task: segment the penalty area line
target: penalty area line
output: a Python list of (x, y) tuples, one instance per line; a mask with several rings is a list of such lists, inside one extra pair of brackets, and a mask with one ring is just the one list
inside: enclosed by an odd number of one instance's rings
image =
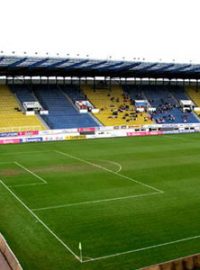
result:
[(127, 196), (114, 198), (106, 199), (99, 200), (89, 201), (74, 203), (59, 205), (52, 206), (39, 208), (33, 209), (31, 210), (34, 211), (41, 211), (55, 209), (61, 208), (65, 208), (69, 207), (85, 205), (101, 203), (115, 201), (121, 200), (132, 199), (142, 197), (146, 197), (155, 195), (159, 195), (162, 193), (154, 192), (153, 193), (149, 193), (134, 195)]
[(44, 183), (47, 184), (47, 181), (45, 180), (44, 179), (33, 172), (25, 167), (21, 164), (15, 161), (14, 164), (15, 164), (19, 167), (31, 174)]
[(78, 255), (73, 252), (71, 248), (60, 239), (45, 223), (29, 208), (14, 192), (1, 180), (0, 181), (0, 182), (5, 189), (23, 206), (40, 224), (58, 241), (63, 247), (67, 250), (80, 262), (82, 262)]

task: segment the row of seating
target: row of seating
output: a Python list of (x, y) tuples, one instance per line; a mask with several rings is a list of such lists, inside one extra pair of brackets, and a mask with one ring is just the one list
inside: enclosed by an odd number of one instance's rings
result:
[(37, 101), (36, 97), (35, 97), (33, 92), (32, 92), (30, 87), (25, 85), (13, 85), (11, 86), (10, 87), (12, 91), (17, 97), (19, 101), (20, 101), (22, 105), (23, 103), (24, 102), (32, 102)]
[(61, 85), (60, 87), (64, 93), (66, 93), (70, 98), (73, 102), (87, 99), (87, 98), (79, 87), (80, 86), (71, 85), (67, 86), (69, 85)]
[(200, 107), (200, 89), (198, 89), (195, 87), (188, 87), (186, 88), (187, 92), (188, 95), (195, 104), (199, 107)]
[(147, 124), (153, 123), (147, 113), (136, 113), (135, 108), (132, 103), (129, 97), (124, 94), (123, 89), (119, 86), (114, 86), (110, 89), (101, 88), (95, 90), (89, 86), (83, 86), (82, 88), (87, 99), (89, 99), (95, 107), (100, 109), (99, 113), (95, 115), (102, 124), (106, 126), (136, 125)]
[(41, 122), (37, 117), (38, 116), (27, 116), (19, 109), (20, 105), (16, 98), (9, 88), (6, 86), (0, 86), (0, 131), (7, 132), (13, 131), (32, 130), (41, 130), (45, 129), (45, 128)]
[[(22, 85), (16, 85), (11, 87), (12, 91), (6, 86), (0, 86), (0, 130), (8, 131), (21, 130), (45, 129), (44, 125), (37, 116), (25, 116), (22, 112), (16, 109), (20, 106), (19, 101), (22, 103), (26, 101), (39, 101), (43, 108), (49, 110), (49, 115), (42, 116), (43, 120), (47, 123), (50, 128), (55, 129), (87, 127), (92, 127), (99, 126), (99, 122), (107, 126), (130, 125), (136, 125), (156, 123), (195, 123), (199, 122), (199, 118), (192, 113), (184, 113), (180, 107), (179, 103), (179, 99), (188, 100), (191, 98), (196, 105), (200, 107), (200, 92), (193, 88), (187, 88), (187, 93), (183, 87), (173, 86), (141, 86), (128, 85), (121, 87), (116, 85), (111, 88), (101, 87), (94, 89), (90, 86), (81, 86), (81, 90), (78, 86), (70, 85), (66, 86), (44, 85), (36, 85), (33, 87)], [(88, 100), (92, 103), (94, 107), (100, 109), (99, 113), (92, 116), (88, 113), (82, 114), (76, 109), (73, 103), (77, 100)], [(149, 105), (156, 108), (156, 112), (150, 114), (146, 112), (137, 113), (132, 100), (147, 100)]]
[(157, 123), (196, 123), (200, 120), (195, 116), (193, 112), (183, 112), (178, 101), (183, 100), (189, 100), (184, 88), (177, 86), (151, 86), (133, 85), (131, 86), (123, 86), (126, 92), (133, 100), (138, 99), (147, 100), (150, 106), (156, 108), (156, 111), (151, 113), (152, 119)]
[[(77, 110), (72, 102), (67, 95), (62, 89), (61, 87), (53, 85), (45, 86), (40, 85), (34, 87), (34, 93), (37, 98), (44, 109), (49, 110), (49, 115), (42, 116), (50, 128), (55, 129), (73, 128), (94, 127), (99, 126), (98, 122), (91, 117), (89, 113), (82, 114)], [(65, 92), (69, 93), (66, 88), (64, 88)], [(72, 88), (70, 92), (74, 92)]]

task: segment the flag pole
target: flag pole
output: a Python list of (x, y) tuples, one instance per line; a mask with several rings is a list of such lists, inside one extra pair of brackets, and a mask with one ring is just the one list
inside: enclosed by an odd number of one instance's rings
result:
[(81, 242), (79, 242), (79, 246), (80, 254), (80, 258), (81, 264), (83, 262), (82, 255), (82, 246)]

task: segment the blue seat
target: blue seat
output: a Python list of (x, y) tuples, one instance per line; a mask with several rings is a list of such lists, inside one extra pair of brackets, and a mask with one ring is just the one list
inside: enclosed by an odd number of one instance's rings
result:
[(29, 87), (25, 85), (12, 85), (11, 88), (12, 92), (17, 95), (16, 96), (23, 105), (23, 102), (32, 102), (36, 101), (36, 99), (33, 94), (33, 93)]
[(100, 125), (91, 117), (89, 113), (82, 114), (77, 110), (69, 99), (65, 95), (61, 88), (57, 86), (44, 86), (38, 85), (40, 86), (35, 86), (34, 92), (42, 106), (49, 111), (49, 115), (42, 116), (45, 122), (53, 129), (77, 128), (84, 127), (95, 127)]
[(174, 86), (163, 86), (133, 85), (131, 86), (127, 84), (124, 88), (125, 93), (130, 96), (130, 98), (134, 100), (137, 99), (147, 99), (149, 103), (152, 107), (156, 107), (157, 111), (151, 114), (153, 119), (158, 123), (198, 123), (199, 121), (197, 117), (191, 112), (183, 112), (180, 107), (179, 103), (180, 99), (189, 100), (184, 90), (184, 87)]

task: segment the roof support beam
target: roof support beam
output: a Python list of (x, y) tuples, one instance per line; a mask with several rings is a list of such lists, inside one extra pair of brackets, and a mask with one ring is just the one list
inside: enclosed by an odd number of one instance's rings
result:
[(141, 64), (141, 62), (137, 62), (137, 63), (130, 64), (126, 66), (119, 68), (115, 69), (116, 72), (120, 72), (123, 71), (121, 72), (128, 70), (137, 66)]
[(100, 62), (96, 63), (90, 65), (85, 68), (86, 69), (91, 69), (99, 66), (103, 64), (106, 64), (108, 62), (106, 61), (98, 61)]
[(27, 56), (26, 58), (21, 59), (7, 66), (8, 68), (12, 67), (10, 68), (14, 67), (18, 67), (16, 66), (26, 61), (27, 60)]
[(70, 59), (64, 59), (66, 60), (59, 61), (53, 64), (51, 64), (46, 68), (51, 69), (52, 68), (56, 68), (63, 64), (67, 63)]
[(72, 68), (76, 68), (88, 62), (90, 60), (85, 60), (78, 62), (68, 66), (63, 69), (67, 70), (70, 70)]
[(30, 69), (37, 67), (38, 67), (42, 64), (46, 62), (49, 58), (44, 58), (46, 59), (38, 60), (39, 61), (35, 63), (28, 66), (29, 70)]
[(111, 64), (111, 65), (99, 68), (98, 67), (98, 71), (110, 70), (111, 68), (119, 66), (123, 64), (125, 62), (119, 62), (117, 63)]

